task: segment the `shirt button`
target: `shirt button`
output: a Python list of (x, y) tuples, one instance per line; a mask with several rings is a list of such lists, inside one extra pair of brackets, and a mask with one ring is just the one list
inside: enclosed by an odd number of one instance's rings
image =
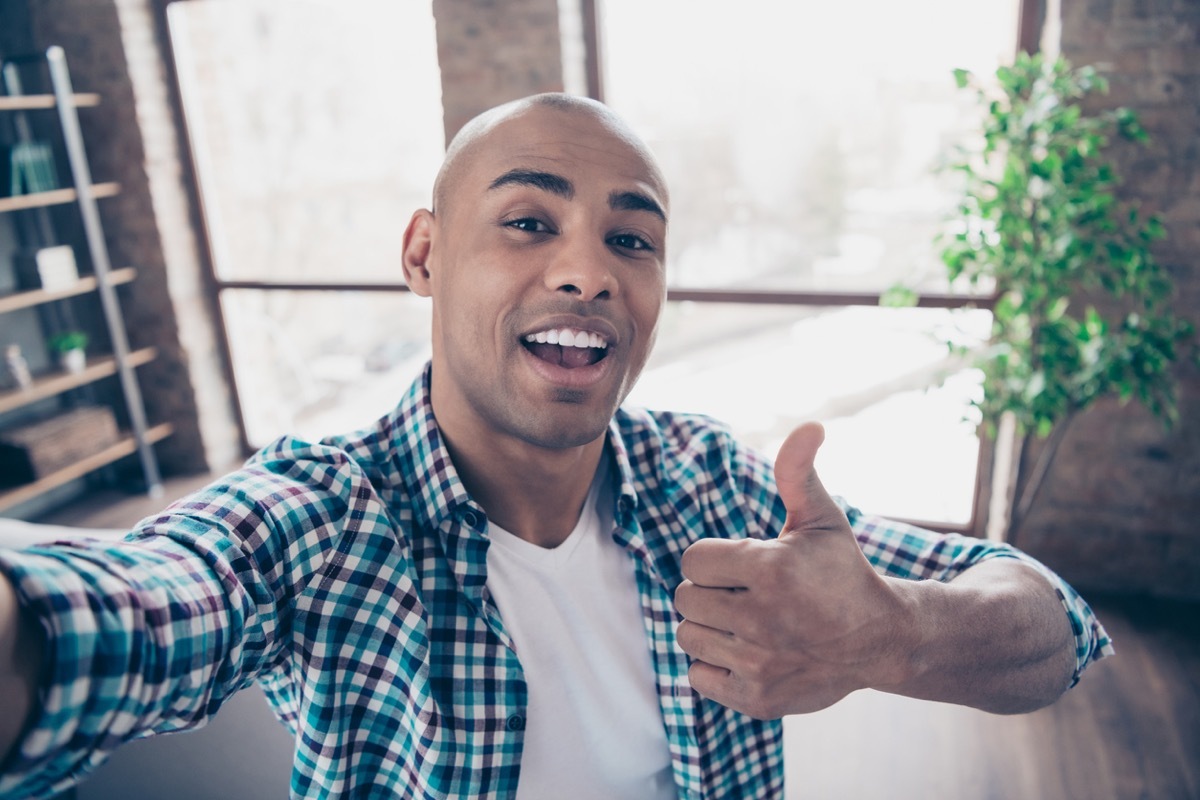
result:
[(462, 521), (467, 527), (474, 528), (479, 524), (479, 516), (473, 509), (467, 509), (462, 516)]
[(506, 726), (509, 731), (523, 731), (525, 727), (525, 718), (519, 714), (511, 714), (506, 721)]

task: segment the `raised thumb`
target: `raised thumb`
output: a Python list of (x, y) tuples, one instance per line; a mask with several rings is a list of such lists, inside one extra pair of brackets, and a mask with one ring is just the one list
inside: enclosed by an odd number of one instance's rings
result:
[(787, 437), (780, 449), (775, 462), (775, 474), (777, 489), (787, 511), (787, 519), (783, 532), (789, 532), (826, 527), (824, 520), (831, 510), (836, 511), (836, 507), (821, 484), (814, 467), (815, 456), (824, 439), (824, 429), (819, 423), (809, 422), (798, 427)]

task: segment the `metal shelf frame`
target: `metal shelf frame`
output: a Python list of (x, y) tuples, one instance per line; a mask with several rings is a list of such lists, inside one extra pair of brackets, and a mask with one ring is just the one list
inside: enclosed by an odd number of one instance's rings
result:
[[(25, 115), (29, 109), (56, 109), (71, 176), (72, 188), (49, 194), (63, 194), (57, 202), (76, 202), (79, 211), (93, 271), (92, 279), (99, 297), (112, 349), (111, 365), (119, 380), (132, 435), (130, 452), (137, 452), (150, 496), (162, 495), (162, 480), (152, 443), (162, 437), (163, 426), (155, 427), (155, 436), (151, 435), (143, 399), (134, 370), (137, 365), (145, 363), (146, 351), (132, 354), (115, 286), (128, 281), (129, 275), (112, 268), (97, 203), (98, 198), (113, 196), (120, 188), (115, 184), (93, 184), (77, 108), (97, 105), (98, 94), (75, 94), (63, 48), (55, 46), (36, 56), (7, 59), (0, 68), (4, 93), (0, 100), (0, 110), (14, 113), (18, 140), (28, 140), (32, 135)], [(47, 66), (53, 95), (26, 95), (22, 92), (18, 65), (42, 62)], [(17, 199), (15, 208), (45, 206), (42, 201), (33, 206), (22, 206)], [(26, 201), (47, 199), (31, 195)]]

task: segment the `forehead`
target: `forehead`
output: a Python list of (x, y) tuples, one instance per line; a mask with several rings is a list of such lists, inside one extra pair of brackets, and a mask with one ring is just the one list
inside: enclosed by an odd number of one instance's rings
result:
[(606, 192), (618, 188), (634, 189), (649, 193), (665, 208), (667, 199), (665, 181), (647, 148), (622, 125), (587, 111), (534, 106), (503, 120), (479, 137), (472, 148), (466, 173), (472, 192), (489, 185), (496, 178), (512, 169), (529, 168), (561, 175), (576, 184), (576, 190), (598, 189)]

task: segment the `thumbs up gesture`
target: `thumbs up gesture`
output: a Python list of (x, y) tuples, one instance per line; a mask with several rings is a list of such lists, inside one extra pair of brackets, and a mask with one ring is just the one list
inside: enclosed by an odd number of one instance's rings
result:
[(683, 580), (675, 593), (676, 608), (684, 618), (677, 631), (678, 643), (693, 660), (689, 672), (690, 683), (701, 695), (757, 718), (767, 719), (824, 709), (858, 688), (895, 686), (906, 678), (906, 654), (911, 650), (912, 610), (898, 581), (880, 577), (865, 558), (844, 515), (823, 488), (812, 464), (825, 435), (820, 425), (811, 422), (796, 429), (782, 445), (774, 468), (778, 491), (788, 512), (784, 528), (776, 540), (703, 539), (691, 545), (682, 556)]

